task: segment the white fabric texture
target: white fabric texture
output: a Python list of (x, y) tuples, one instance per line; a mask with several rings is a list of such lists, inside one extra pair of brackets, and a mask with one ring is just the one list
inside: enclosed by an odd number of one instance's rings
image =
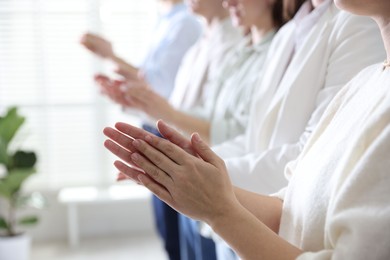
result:
[[(367, 17), (355, 16), (340, 10), (332, 3), (311, 30), (291, 60), (286, 53), (291, 53), (294, 48), (294, 42), (296, 25), (293, 20), (280, 29), (273, 41), (268, 54), (266, 70), (263, 74), (263, 79), (258, 90), (269, 89), (276, 89), (276, 94), (265, 97), (263, 91), (255, 91), (248, 129), (244, 134), (213, 148), (215, 152), (225, 159), (228, 171), (233, 183), (238, 186), (258, 193), (269, 194), (277, 191), (286, 185), (287, 181), (283, 174), (285, 166), (289, 161), (296, 159), (308, 138), (317, 124), (324, 110), (337, 92), (364, 67), (377, 62), (385, 57), (385, 53), (379, 30), (374, 22)], [(268, 97), (271, 101), (270, 105), (265, 107), (261, 102)]]
[(373, 65), (366, 69), (352, 80), (337, 96), (331, 103), (298, 159), (287, 166), (286, 173), (290, 180), (285, 195), (280, 231), (280, 235), (306, 252), (297, 259), (390, 259), (390, 173), (390, 69), (383, 71), (382, 65)]
[(243, 37), (241, 31), (233, 27), (230, 17), (223, 20), (217, 20), (212, 23), (209, 28), (205, 28), (203, 35), (185, 55), (179, 69), (175, 83), (175, 87), (170, 98), (170, 102), (176, 109), (190, 109), (203, 103), (207, 92), (210, 91), (207, 83), (213, 80), (219, 74), (224, 63), (223, 62), (226, 56), (237, 44)]
[(186, 111), (189, 114), (207, 120), (211, 123), (210, 128), (210, 140), (211, 144), (217, 144), (230, 139), (245, 132), (248, 122), (251, 101), (254, 91), (257, 86), (256, 82), (262, 77), (262, 70), (268, 49), (274, 36), (275, 32), (271, 30), (258, 44), (250, 44), (250, 37), (243, 39), (241, 43), (228, 55), (224, 61), (224, 65), (217, 78), (206, 85), (209, 89), (205, 103)]

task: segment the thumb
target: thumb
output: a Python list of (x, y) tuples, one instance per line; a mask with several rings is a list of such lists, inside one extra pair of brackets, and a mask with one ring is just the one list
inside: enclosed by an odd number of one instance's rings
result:
[(222, 159), (215, 154), (211, 149), (200, 137), (198, 133), (194, 133), (191, 137), (191, 142), (196, 153), (205, 161), (210, 163), (215, 166), (219, 168), (223, 163)]

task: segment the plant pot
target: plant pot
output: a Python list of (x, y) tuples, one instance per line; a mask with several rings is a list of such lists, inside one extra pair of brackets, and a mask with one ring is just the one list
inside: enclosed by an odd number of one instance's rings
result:
[(16, 236), (10, 237), (1, 237), (0, 235), (0, 259), (3, 260), (28, 260), (30, 257), (30, 247), (31, 241), (30, 237), (26, 234), (21, 234)]

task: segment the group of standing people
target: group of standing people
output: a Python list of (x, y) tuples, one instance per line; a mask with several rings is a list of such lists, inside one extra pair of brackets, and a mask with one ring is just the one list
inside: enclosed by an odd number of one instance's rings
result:
[[(125, 107), (139, 110), (149, 115), (148, 124), (143, 130), (125, 123), (119, 123), (103, 130), (108, 138), (104, 145), (122, 160), (114, 162), (121, 179), (131, 179), (147, 188), (168, 205), (161, 204), (173, 214), (157, 217), (161, 234), (175, 230), (176, 236), (165, 236), (165, 245), (170, 259), (388, 259), (390, 255), (390, 190), (389, 157), (390, 149), (390, 2), (386, 0), (361, 1), (357, 0), (193, 0), (188, 2), (191, 10), (203, 18), (205, 24), (199, 39), (192, 42), (179, 61), (180, 67), (175, 83), (170, 85), (170, 95), (164, 95), (157, 89), (169, 86), (163, 82), (156, 84), (148, 80), (146, 69), (124, 66), (122, 59), (118, 64), (118, 71), (126, 80), (118, 82), (101, 75), (97, 79), (104, 92), (112, 99)], [(181, 1), (172, 1), (170, 7), (182, 5)], [(162, 118), (155, 127), (150, 121)], [(163, 73), (167, 67), (159, 67), (159, 73)], [(87, 46), (87, 35), (82, 42)], [(196, 29), (184, 30), (195, 33)]]

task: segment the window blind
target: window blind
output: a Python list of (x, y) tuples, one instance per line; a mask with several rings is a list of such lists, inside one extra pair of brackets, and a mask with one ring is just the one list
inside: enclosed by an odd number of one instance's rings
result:
[(0, 109), (2, 113), (9, 106), (16, 105), (28, 120), (18, 135), (14, 146), (36, 151), (38, 155), (38, 171), (28, 184), (29, 188), (56, 189), (67, 186), (92, 185), (103, 185), (114, 182), (115, 170), (112, 164), (114, 158), (103, 147), (103, 127), (118, 121), (136, 122), (137, 119), (123, 113), (119, 107), (102, 97), (93, 81), (93, 74), (101, 72), (110, 74), (110, 66), (81, 47), (79, 40), (82, 34), (88, 31), (100, 34), (113, 41), (116, 52), (127, 60), (136, 64), (141, 61), (157, 16), (157, 8), (155, 0), (43, 0), (0, 0)]

